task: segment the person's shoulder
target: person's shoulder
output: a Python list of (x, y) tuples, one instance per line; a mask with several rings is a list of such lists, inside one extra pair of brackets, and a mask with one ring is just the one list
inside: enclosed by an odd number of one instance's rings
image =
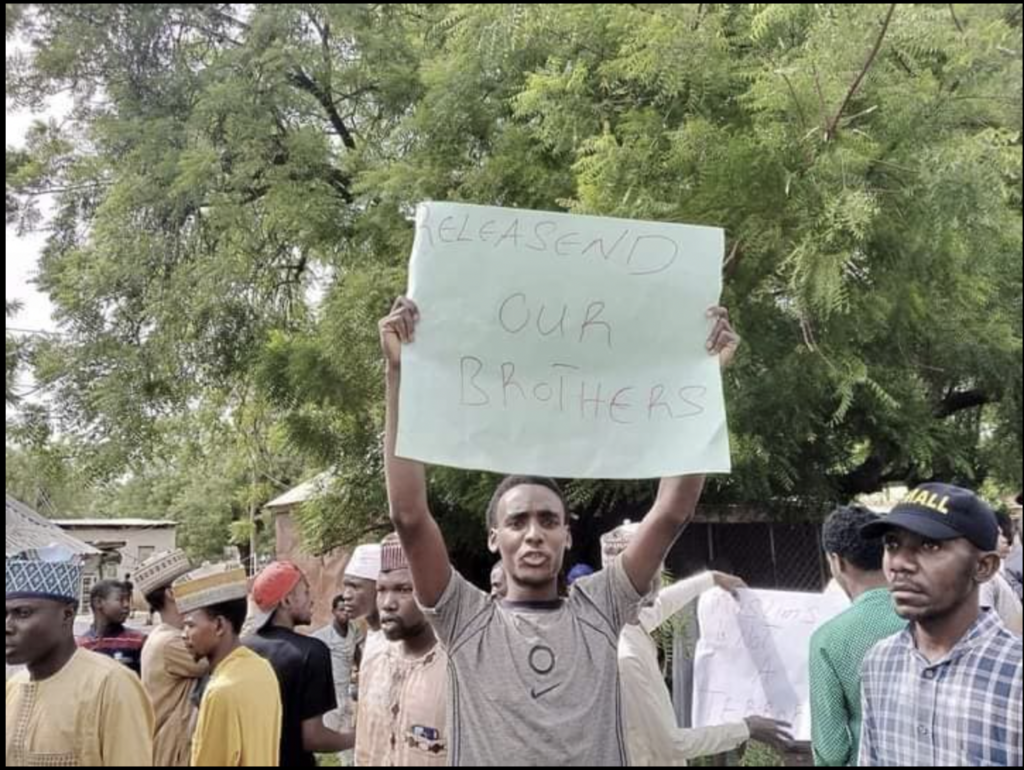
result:
[(105, 694), (119, 701), (129, 696), (143, 692), (141, 681), (137, 675), (123, 664), (107, 656), (79, 649), (69, 665), (73, 667), (72, 672), (76, 678), (79, 690), (84, 693), (91, 693), (98, 697)]
[(181, 631), (166, 625), (160, 625), (153, 629), (146, 637), (145, 650), (159, 649), (174, 646), (176, 643), (184, 645)]
[(985, 644), (985, 653), (991, 656), (998, 656), (1010, 664), (1015, 664), (1019, 670), (1024, 659), (1024, 640), (1011, 631), (1001, 623)]
[(492, 605), (490, 594), (482, 590), (465, 578), (459, 571), (452, 567), (448, 584), (433, 608), (426, 606), (417, 600), (421, 610), (429, 617), (439, 617), (447, 615), (461, 616), (463, 610)]
[(266, 659), (246, 646), (241, 646), (230, 657), (221, 664), (211, 677), (206, 689), (206, 693), (218, 693), (218, 697), (224, 697), (224, 692), (234, 692), (238, 683), (262, 680), (271, 681), (276, 685), (278, 680), (275, 667)]
[(811, 636), (811, 648), (813, 652), (831, 647), (838, 640), (842, 642), (843, 634), (850, 624), (851, 620), (855, 617), (856, 606), (851, 606), (838, 615), (822, 624)]
[(315, 639), (325, 643), (333, 642), (334, 630), (332, 625), (329, 624), (313, 631), (309, 634), (309, 638)]
[(23, 669), (13, 673), (6, 681), (6, 695), (8, 698), (23, 685), (29, 683), (29, 675), (27, 671)]
[(285, 667), (296, 672), (309, 662), (330, 661), (330, 649), (323, 641), (288, 629), (276, 628), (259, 632), (244, 642), (247, 647), (271, 661), (276, 669)]
[(241, 642), (243, 646), (263, 656), (287, 648), (293, 647), (291, 637), (286, 637), (276, 629), (263, 629), (242, 638)]
[(123, 673), (133, 676), (124, 665), (110, 657), (84, 649), (80, 648), (72, 659), (70, 664), (76, 674), (93, 677), (102, 678), (117, 677)]
[(117, 637), (116, 642), (121, 645), (130, 645), (141, 648), (145, 645), (148, 639), (148, 635), (135, 629), (126, 629), (123, 633)]
[(296, 634), (297, 638), (294, 642), (308, 660), (330, 662), (331, 658), (331, 651), (328, 643), (324, 640), (313, 635), (308, 635)]
[(396, 660), (393, 654), (398, 646), (389, 644), (370, 657), (364, 659), (360, 673), (361, 681), (367, 681), (372, 678), (378, 670), (388, 668), (394, 665)]
[(76, 646), (82, 649), (88, 649), (95, 645), (99, 638), (93, 629), (87, 629), (84, 633), (75, 635)]
[(878, 641), (868, 652), (864, 658), (862, 671), (867, 674), (876, 670), (894, 657), (906, 653), (905, 637), (906, 631), (902, 631)]

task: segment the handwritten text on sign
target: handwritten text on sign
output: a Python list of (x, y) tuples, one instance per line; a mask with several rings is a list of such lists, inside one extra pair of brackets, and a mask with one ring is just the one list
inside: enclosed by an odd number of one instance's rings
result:
[(723, 234), (718, 229), (429, 202), (419, 207), (409, 292), (423, 314), (415, 343), (404, 350), (399, 455), (430, 463), (483, 470), (579, 478), (643, 478), (731, 470), (719, 363), (704, 348), (712, 325), (705, 312), (720, 301)]
[(717, 590), (702, 596), (699, 606), (700, 637), (695, 658), (694, 691), (694, 727), (704, 727), (735, 723), (753, 715), (774, 718), (793, 725), (795, 738), (802, 741), (811, 741), (810, 715), (809, 658), (810, 640), (816, 630), (848, 607), (849, 603), (843, 594), (812, 594), (769, 591), (741, 591), (739, 601), (724, 591)]

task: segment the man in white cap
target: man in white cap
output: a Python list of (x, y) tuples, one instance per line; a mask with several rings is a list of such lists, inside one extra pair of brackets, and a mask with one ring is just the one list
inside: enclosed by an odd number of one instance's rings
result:
[(207, 660), (212, 674), (203, 694), (192, 747), (191, 767), (278, 767), (283, 712), (278, 682), (271, 665), (239, 643), (239, 636), (247, 614), (248, 578), (241, 565), (219, 565), (202, 568), (175, 582), (173, 588), (176, 601), (183, 618), (185, 643), (196, 660)]
[(359, 658), (360, 667), (364, 666), (369, 660), (387, 650), (388, 642), (381, 630), (380, 618), (377, 606), (377, 582), (381, 566), (381, 546), (377, 544), (364, 544), (356, 548), (345, 570), (343, 581), (343, 600), (351, 621), (362, 621), (366, 623), (367, 629)]
[(77, 647), (74, 636), (74, 624), (82, 583), (82, 568), (77, 558), (57, 547), (5, 558), (6, 664), (27, 667), (6, 683), (6, 766), (84, 767), (153, 766), (153, 710), (139, 680), (127, 668), (109, 658)]
[(153, 704), (156, 723), (154, 754), (155, 764), (160, 767), (188, 767), (190, 762), (192, 725), (195, 710), (192, 704), (192, 697), (198, 681), (208, 674), (209, 666), (205, 660), (197, 661), (187, 648), (183, 636), (183, 620), (171, 584), (191, 571), (189, 560), (182, 550), (156, 555), (139, 566), (135, 574), (135, 585), (154, 613), (159, 613), (160, 623), (149, 636), (142, 651), (142, 677), (143, 685)]
[[(739, 578), (716, 572), (709, 572), (674, 584), (662, 590), (660, 574), (653, 582), (638, 619), (627, 624), (619, 637), (618, 658), (627, 743), (632, 766), (643, 767), (669, 766), (682, 767), (695, 759), (727, 753), (753, 739), (787, 751), (793, 742), (787, 726), (772, 719), (753, 717), (732, 724), (696, 729), (683, 729), (678, 726), (675, 709), (659, 663), (658, 646), (652, 634), (703, 594), (716, 587), (733, 593), (747, 586)], [(627, 549), (639, 531), (639, 525), (629, 521), (601, 538), (603, 567), (608, 570)]]

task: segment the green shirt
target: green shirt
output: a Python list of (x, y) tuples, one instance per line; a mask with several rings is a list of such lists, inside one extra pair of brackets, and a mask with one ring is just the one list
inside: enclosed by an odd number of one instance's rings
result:
[(896, 614), (888, 589), (882, 588), (867, 592), (858, 598), (852, 607), (820, 628), (812, 637), (810, 653), (810, 681), (813, 752), (816, 766), (855, 766), (858, 760), (862, 718), (861, 689), (861, 668), (866, 655), (880, 641), (903, 631), (908, 624)]

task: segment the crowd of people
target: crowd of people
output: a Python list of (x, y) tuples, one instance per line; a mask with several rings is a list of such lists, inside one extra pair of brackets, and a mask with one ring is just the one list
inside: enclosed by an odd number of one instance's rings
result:
[[(656, 630), (715, 587), (736, 595), (748, 588), (739, 578), (712, 571), (662, 588), (665, 559), (695, 515), (705, 481), (701, 475), (662, 479), (655, 503), (643, 521), (619, 526), (601, 537), (602, 569), (563, 569), (572, 544), (569, 506), (557, 482), (544, 477), (512, 476), (499, 483), (486, 513), (489, 549), (497, 563), (485, 590), (461, 575), (429, 506), (425, 466), (396, 455), (403, 347), (414, 340), (420, 309), (403, 297), (380, 326), (388, 389), (384, 463), (393, 534), (355, 549), (334, 597), (314, 597), (307, 577), (293, 563), (274, 562), (252, 579), (238, 564), (193, 566), (183, 552), (157, 555), (133, 573), (133, 584), (101, 583), (90, 594), (93, 624), (83, 636), (74, 636), (83, 568), (57, 547), (6, 558), (6, 662), (21, 669), (6, 684), (6, 758), (8, 766), (314, 767), (323, 754), (355, 766), (679, 766), (759, 740), (785, 753), (796, 746), (791, 727), (766, 715), (701, 729), (680, 729), (655, 640)], [(824, 525), (822, 544), (837, 584), (853, 605), (818, 630), (809, 649), (814, 759), (827, 766), (1021, 766), (1023, 758), (1020, 546), (1014, 528), (971, 490), (935, 483), (921, 485), (884, 518), (856, 504), (836, 510)], [(708, 352), (728, 364), (740, 343), (725, 310), (711, 311)], [(132, 595), (138, 593), (161, 621), (147, 636), (128, 627)], [(308, 634), (316, 601), (330, 601), (331, 623)]]

